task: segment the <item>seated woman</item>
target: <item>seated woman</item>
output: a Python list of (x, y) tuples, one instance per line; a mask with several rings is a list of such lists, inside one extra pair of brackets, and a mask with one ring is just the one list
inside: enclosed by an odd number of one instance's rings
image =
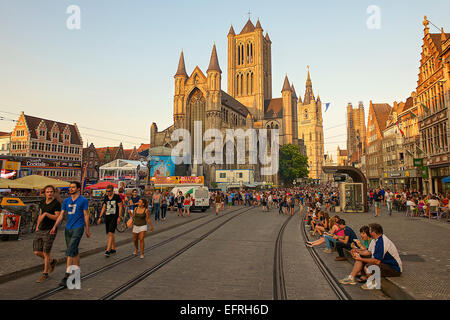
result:
[[(332, 238), (328, 235), (335, 235), (339, 237), (343, 238), (344, 234), (344, 230), (339, 228), (339, 227), (336, 223), (340, 218), (338, 215), (334, 216), (330, 219), (330, 229), (329, 233), (325, 233), (325, 235), (319, 239), (313, 242), (307, 241), (306, 243), (308, 247), (312, 247), (320, 245), (326, 242), (327, 242), (327, 247), (326, 252), (328, 253), (332, 252), (331, 248), (328, 246), (330, 246), (330, 242), (335, 242), (335, 239)], [(328, 243), (326, 240), (326, 236), (332, 239), (328, 239)]]
[[(362, 258), (371, 258), (374, 250), (375, 244), (373, 240), (370, 235), (370, 230), (368, 226), (362, 226), (360, 229), (360, 236), (363, 241), (362, 244), (359, 240), (355, 240), (355, 243), (352, 244), (352, 248), (351, 253), (354, 258), (357, 254)], [(356, 284), (356, 281), (362, 283), (366, 282), (367, 277), (362, 271), (366, 263), (356, 260), (354, 264), (353, 268), (350, 274), (339, 282), (343, 284)], [(361, 274), (363, 275), (357, 280), (354, 279)]]
[(312, 234), (314, 236), (316, 232), (319, 233), (320, 236), (322, 236), (324, 232), (328, 232), (329, 230), (328, 225), (329, 227), (329, 221), (330, 219), (328, 214), (326, 211), (325, 213), (321, 212), (322, 214), (322, 218), (319, 223), (318, 222)]
[(312, 219), (310, 223), (311, 227), (311, 233), (313, 233), (317, 224), (320, 223), (323, 219), (323, 212), (315, 210), (315, 214), (312, 217)]

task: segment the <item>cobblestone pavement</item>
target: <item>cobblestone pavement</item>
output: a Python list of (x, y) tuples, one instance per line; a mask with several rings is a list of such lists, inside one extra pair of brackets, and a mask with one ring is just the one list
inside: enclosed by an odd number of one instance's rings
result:
[[(403, 272), (401, 276), (388, 279), (415, 299), (450, 299), (450, 252), (449, 248), (450, 232), (450, 224), (443, 220), (438, 221), (434, 219), (430, 220), (420, 217), (406, 217), (404, 212), (393, 211), (392, 217), (388, 215), (386, 207), (382, 205), (380, 217), (374, 217), (373, 208), (367, 213), (337, 213), (359, 236), (359, 227), (375, 222), (382, 225), (384, 232), (396, 245), (403, 263)], [(345, 271), (332, 270), (342, 278), (351, 271), (351, 267), (348, 263), (340, 264)], [(334, 257), (338, 254), (324, 254), (320, 248), (321, 255), (327, 258), (326, 265), (334, 263), (328, 256)]]
[[(21, 240), (11, 241), (0, 241), (0, 279), (17, 271), (30, 269), (39, 266), (43, 268), (42, 260), (33, 254), (33, 241), (35, 233), (22, 235)], [(81, 254), (88, 253), (93, 250), (102, 248), (106, 250), (106, 243), (107, 239), (104, 224), (90, 226), (91, 235), (89, 239), (84, 234), (80, 244), (79, 249)], [(191, 217), (178, 217), (175, 212), (168, 211), (166, 220), (155, 222), (152, 216), (151, 219), (152, 223), (155, 229), (154, 232), (158, 232), (182, 223), (205, 216), (203, 213), (192, 212)], [(64, 227), (59, 225), (58, 232), (52, 250), (52, 257), (62, 262), (65, 258), (66, 245), (64, 237)], [(126, 241), (131, 241), (132, 235), (131, 230), (129, 229), (122, 233), (115, 232), (116, 243)]]
[[(277, 210), (262, 212), (260, 207), (249, 211), (234, 219), (122, 295), (117, 299), (273, 299), (273, 265), (275, 240), (281, 226), (288, 217), (278, 215)], [(403, 256), (404, 274), (391, 280), (416, 299), (448, 299), (448, 274), (450, 262), (446, 249), (450, 225), (444, 222), (428, 221), (422, 218), (407, 218), (395, 211), (393, 216), (386, 216), (384, 209), (381, 217), (374, 218), (372, 214), (362, 214), (344, 213), (340, 214), (356, 232), (361, 225), (377, 221), (384, 227), (386, 235), (392, 239)], [(283, 247), (284, 267), (288, 299), (337, 299), (315, 265), (303, 242), (300, 217), (297, 213), (285, 228)], [(148, 252), (143, 259), (135, 258), (97, 276), (82, 281), (82, 290), (65, 290), (49, 299), (96, 299), (158, 262), (226, 219), (226, 216), (178, 239)], [(56, 286), (63, 275), (65, 267), (62, 263), (56, 267), (49, 280), (41, 284), (34, 283), (40, 271), (0, 284), (0, 299), (25, 299)], [(0, 243), (0, 265), (3, 270), (13, 270), (18, 267), (29, 266), (40, 262), (32, 253), (32, 236), (19, 241)], [(212, 209), (203, 214), (193, 214), (190, 219), (202, 218), (172, 229), (168, 227), (184, 222), (190, 218), (181, 218), (170, 212), (168, 220), (155, 223), (155, 232), (145, 239), (148, 247), (217, 217)], [(133, 243), (127, 242), (117, 248), (118, 253), (106, 259), (101, 251), (82, 258), (82, 275), (129, 255), (133, 250)], [(335, 254), (325, 254), (320, 247), (317, 252), (337, 279), (341, 279), (351, 271), (350, 263), (334, 261)], [(82, 238), (81, 247), (86, 250), (99, 246), (104, 249), (106, 238), (103, 226), (94, 226), (91, 239)], [(344, 286), (353, 299), (388, 299), (379, 291), (364, 291), (357, 286)], [(53, 252), (63, 257), (65, 245), (61, 231), (57, 238), (60, 242)], [(118, 235), (118, 241), (131, 238), (130, 231)], [(232, 209), (242, 211), (239, 206)], [(16, 261), (21, 258), (22, 264)]]

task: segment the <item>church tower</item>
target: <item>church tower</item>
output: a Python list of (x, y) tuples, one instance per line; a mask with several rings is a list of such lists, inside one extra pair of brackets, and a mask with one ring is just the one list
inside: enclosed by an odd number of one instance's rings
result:
[(303, 139), (305, 143), (309, 167), (309, 177), (313, 179), (320, 179), (324, 176), (322, 172), (322, 168), (324, 160), (324, 141), (323, 132), (322, 109), (321, 101), (319, 95), (316, 100), (314, 95), (308, 66), (305, 94), (303, 101), (299, 98), (298, 103), (298, 128), (299, 138)]
[(264, 118), (264, 101), (272, 98), (271, 46), (271, 41), (267, 33), (264, 37), (259, 18), (255, 27), (249, 18), (246, 24), (240, 33), (236, 35), (232, 26), (231, 27), (228, 34), (228, 77), (227, 88), (228, 94), (246, 106), (257, 121)]

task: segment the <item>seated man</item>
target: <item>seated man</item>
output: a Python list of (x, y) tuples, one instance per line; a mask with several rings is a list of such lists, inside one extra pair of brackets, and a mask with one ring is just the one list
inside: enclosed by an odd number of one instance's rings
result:
[[(427, 216), (431, 214), (430, 210), (431, 208), (435, 208), (435, 210), (439, 210), (438, 209), (440, 205), (440, 204), (436, 197), (434, 196), (433, 195), (429, 201), (428, 199), (428, 202), (426, 210), (426, 214)], [(433, 212), (435, 212), (434, 210)]]
[[(363, 241), (363, 243), (356, 239), (352, 245), (351, 253), (354, 259), (357, 254), (362, 258), (371, 258), (374, 251), (375, 245), (375, 241), (371, 238), (370, 234), (370, 230), (368, 226), (362, 226), (360, 229), (360, 235)], [(343, 284), (356, 284), (356, 278), (358, 274), (363, 273), (363, 268), (367, 264), (356, 259), (351, 273), (345, 278), (339, 281)], [(367, 277), (363, 274), (358, 282), (366, 282)]]
[(349, 227), (345, 225), (345, 220), (341, 219), (336, 222), (341, 230), (344, 230), (344, 235), (343, 239), (337, 239), (336, 244), (336, 249), (339, 255), (335, 260), (338, 261), (344, 261), (348, 260), (345, 257), (343, 249), (345, 248), (350, 250), (351, 249), (351, 245), (356, 238), (357, 240), (357, 237), (354, 231)]
[[(366, 264), (364, 269), (366, 274), (369, 275), (367, 269), (372, 265), (377, 265), (380, 269), (381, 277), (397, 277), (401, 275), (402, 269), (402, 262), (399, 256), (397, 249), (391, 240), (383, 234), (383, 229), (381, 225), (374, 223), (369, 225), (370, 233), (371, 236), (374, 241), (374, 249), (372, 254), (372, 258), (364, 258), (357, 254), (355, 256), (355, 260)], [(367, 282), (361, 287), (364, 289), (369, 289)]]

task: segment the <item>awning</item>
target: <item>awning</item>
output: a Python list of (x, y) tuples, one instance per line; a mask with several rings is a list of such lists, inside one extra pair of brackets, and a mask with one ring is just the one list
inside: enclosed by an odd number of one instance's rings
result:
[(113, 185), (114, 188), (118, 188), (118, 185), (114, 183), (106, 181), (103, 181), (96, 184), (92, 185), (91, 185), (85, 188), (85, 190), (100, 190), (107, 189), (105, 188), (109, 185)]
[(446, 183), (450, 183), (450, 176), (447, 177), (442, 179), (443, 182)]
[[(37, 190), (42, 189), (46, 186), (51, 185), (55, 187), (66, 187), (70, 186), (70, 183), (68, 182), (56, 179), (49, 178), (44, 176), (36, 175), (30, 175), (19, 179), (15, 180), (16, 182), (27, 186), (26, 189), (32, 189)], [(19, 188), (21, 187), (16, 187)]]

